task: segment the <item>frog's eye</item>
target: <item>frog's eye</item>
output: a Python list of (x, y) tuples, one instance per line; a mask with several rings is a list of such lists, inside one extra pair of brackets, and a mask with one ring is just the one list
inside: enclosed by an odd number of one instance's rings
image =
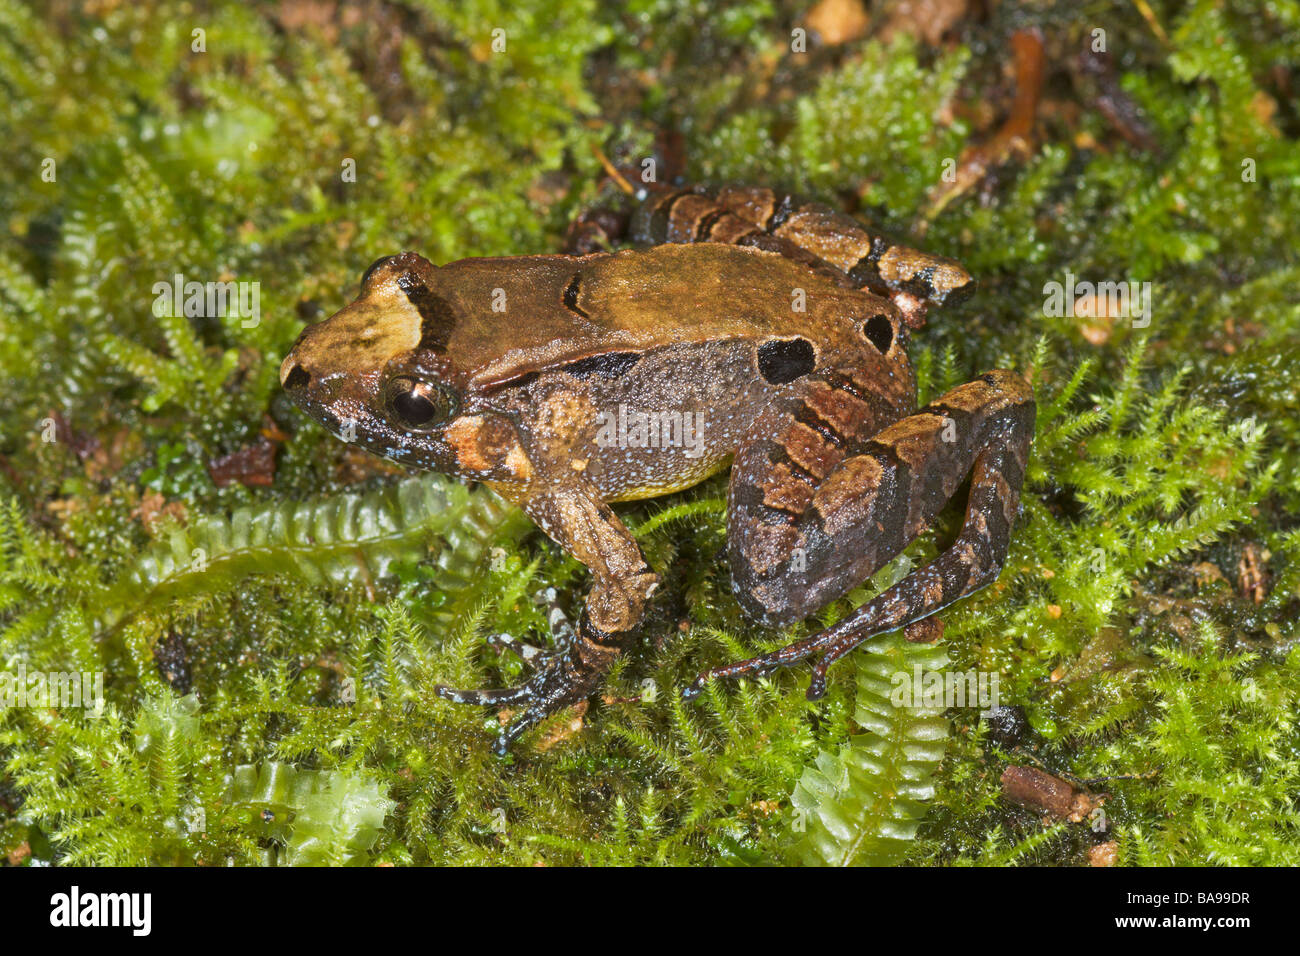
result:
[(385, 401), (390, 417), (403, 427), (418, 430), (429, 430), (445, 422), (455, 414), (457, 403), (456, 396), (447, 388), (406, 377), (396, 377), (389, 382), (385, 390)]
[(395, 256), (382, 256), (375, 260), (365, 271), (361, 280), (361, 288), (364, 290), (374, 272)]

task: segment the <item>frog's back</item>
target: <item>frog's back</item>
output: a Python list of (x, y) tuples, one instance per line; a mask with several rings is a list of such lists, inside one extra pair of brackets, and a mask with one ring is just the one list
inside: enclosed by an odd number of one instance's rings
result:
[(540, 370), (615, 351), (639, 352), (670, 345), (726, 339), (763, 339), (796, 336), (810, 337), (833, 349), (856, 347), (854, 330), (871, 317), (895, 312), (891, 303), (869, 293), (841, 285), (781, 255), (746, 247), (706, 243), (669, 245), (579, 257), (541, 256), (463, 260), (438, 268), (438, 291), (458, 317), (448, 346), (470, 385), (491, 387)]

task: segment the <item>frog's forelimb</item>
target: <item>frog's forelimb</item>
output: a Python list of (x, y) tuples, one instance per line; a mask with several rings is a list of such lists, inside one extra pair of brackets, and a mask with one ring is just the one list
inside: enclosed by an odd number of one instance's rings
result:
[(502, 754), (519, 735), (545, 718), (596, 693), (617, 657), (633, 643), (647, 603), (660, 580), (648, 567), (635, 540), (611, 508), (582, 479), (574, 478), (565, 486), (546, 492), (520, 493), (519, 502), (536, 524), (592, 571), (593, 583), (574, 638), (560, 651), (540, 655), (534, 675), (516, 688), (471, 691), (436, 687), (437, 695), (456, 703), (523, 709), (497, 739), (496, 750)]

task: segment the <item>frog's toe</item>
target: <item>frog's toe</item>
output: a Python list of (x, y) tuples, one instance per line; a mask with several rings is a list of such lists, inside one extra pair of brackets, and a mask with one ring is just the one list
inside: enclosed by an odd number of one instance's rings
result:
[(504, 707), (516, 704), (528, 699), (532, 694), (527, 685), (513, 688), (468, 690), (451, 688), (445, 685), (436, 685), (432, 690), (438, 697), (457, 704)]
[[(818, 652), (825, 641), (821, 635), (792, 644), (771, 653), (707, 670), (699, 674), (683, 693), (685, 699), (690, 700), (697, 696), (709, 682), (715, 679), (732, 679), (752, 676), (758, 677), (780, 668), (793, 665)], [(815, 674), (814, 687), (810, 689), (810, 694), (815, 692), (817, 687)], [(820, 690), (824, 694), (824, 680)]]
[(598, 688), (599, 672), (588, 672), (568, 657), (545, 655), (530, 679), (518, 687), (505, 689), (459, 690), (440, 685), (433, 689), (437, 696), (455, 703), (510, 708), (520, 707), (521, 711), (499, 737), (497, 747), (500, 752), (527, 730), (553, 714), (586, 698)]
[(544, 706), (532, 705), (525, 709), (523, 714), (511, 721), (509, 725), (503, 729), (493, 745), (493, 751), (499, 756), (505, 757), (511, 745), (528, 730), (550, 715)]
[(532, 663), (547, 652), (537, 646), (520, 640), (507, 633), (498, 633), (486, 636), (485, 642), (500, 654), (509, 651), (514, 653), (527, 663)]

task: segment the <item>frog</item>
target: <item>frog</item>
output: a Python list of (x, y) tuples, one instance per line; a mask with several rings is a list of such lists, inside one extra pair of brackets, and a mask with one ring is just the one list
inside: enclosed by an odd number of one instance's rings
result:
[(712, 681), (759, 676), (810, 659), (809, 700), (825, 695), (828, 667), (875, 634), (910, 629), (997, 579), (1007, 558), (1034, 431), (1035, 404), (1030, 383), (1013, 369), (996, 368), (919, 406), (908, 346), (930, 310), (957, 303), (974, 292), (975, 280), (956, 260), (898, 244), (875, 227), (835, 208), (761, 186), (692, 187), (647, 192), (627, 221), (628, 246), (573, 253), (468, 258), (437, 265), (412, 250), (381, 257), (364, 271), (356, 299), (328, 318), (304, 328), (280, 367), (282, 388), (310, 419), (378, 456), (486, 486), (524, 511), (537, 527), (586, 568), (590, 581), (575, 628), (549, 649), (531, 654), (519, 686), (483, 689), (436, 688), (439, 698), (504, 712), (495, 749), (503, 754), (530, 728), (597, 693), (615, 660), (635, 647), (660, 579), (613, 505), (675, 493), (728, 468), (726, 550), (734, 595), (744, 615), (766, 627), (789, 628), (861, 585), (930, 528), (949, 501), (969, 481), (961, 531), (938, 554), (830, 626), (779, 650), (704, 670), (682, 693), (691, 699)]

